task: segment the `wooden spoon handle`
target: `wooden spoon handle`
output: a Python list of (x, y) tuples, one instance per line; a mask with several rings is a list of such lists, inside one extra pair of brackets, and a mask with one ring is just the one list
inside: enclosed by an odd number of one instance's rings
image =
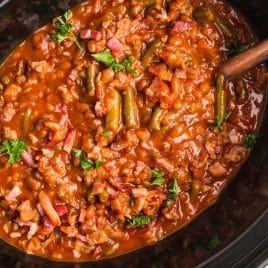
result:
[(219, 69), (219, 73), (224, 75), (227, 79), (231, 79), (245, 72), (251, 68), (255, 66), (268, 59), (268, 40), (264, 40), (266, 41), (263, 41), (257, 45), (226, 61)]

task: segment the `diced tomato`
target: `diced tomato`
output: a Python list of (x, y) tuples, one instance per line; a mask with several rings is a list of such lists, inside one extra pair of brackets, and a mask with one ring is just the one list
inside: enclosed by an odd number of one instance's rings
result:
[(97, 31), (93, 31), (95, 32), (92, 32), (90, 38), (94, 40), (99, 41), (102, 39), (102, 35), (101, 32)]
[(109, 39), (107, 43), (107, 46), (112, 52), (114, 54), (120, 53), (122, 50), (122, 45), (118, 39), (114, 37), (110, 39)]
[(61, 103), (59, 105), (58, 103), (55, 107), (54, 112), (58, 113), (62, 112), (66, 114), (67, 114), (67, 106), (65, 104)]

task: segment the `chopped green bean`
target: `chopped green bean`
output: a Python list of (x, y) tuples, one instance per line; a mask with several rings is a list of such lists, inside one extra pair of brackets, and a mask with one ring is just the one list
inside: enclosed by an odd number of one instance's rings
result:
[(127, 128), (138, 128), (139, 126), (139, 115), (137, 106), (136, 101), (134, 88), (132, 86), (128, 86), (124, 93), (124, 112), (125, 124)]
[(121, 113), (121, 98), (119, 93), (117, 90), (113, 89), (113, 105), (106, 115), (106, 130), (112, 130), (115, 134), (118, 130), (120, 125)]
[(157, 107), (156, 107), (153, 113), (150, 123), (149, 127), (150, 129), (159, 131), (161, 128), (161, 122), (162, 116), (164, 111), (159, 106)]
[(90, 96), (94, 96), (95, 92), (95, 81), (98, 70), (98, 66), (94, 63), (92, 63), (87, 67), (86, 76), (86, 85), (88, 92)]
[(226, 111), (227, 95), (225, 90), (224, 89), (224, 77), (223, 75), (219, 75), (217, 79), (217, 83), (216, 98), (216, 116), (218, 120), (224, 120), (224, 119), (226, 115)]
[(145, 68), (146, 67), (150, 66), (154, 59), (156, 54), (161, 50), (163, 46), (163, 42), (159, 39), (158, 39), (152, 43), (148, 48), (142, 59), (142, 64)]

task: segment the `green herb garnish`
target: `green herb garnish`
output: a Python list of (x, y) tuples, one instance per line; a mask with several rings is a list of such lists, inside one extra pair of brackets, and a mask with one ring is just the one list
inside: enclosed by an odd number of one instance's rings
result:
[(116, 59), (112, 54), (110, 50), (108, 50), (108, 49), (96, 54), (92, 54), (92, 57), (99, 62), (103, 63), (105, 66), (113, 68), (115, 72), (119, 72), (126, 71), (132, 74), (132, 75), (136, 75), (138, 73), (131, 67), (132, 65), (133, 60), (132, 58), (128, 58), (124, 59), (121, 63), (118, 63)]
[(163, 176), (163, 172), (159, 170), (155, 169), (150, 171), (152, 172), (152, 173), (154, 177), (154, 179), (151, 183), (152, 186), (159, 186), (164, 185), (162, 184), (166, 181), (165, 180)]
[(140, 227), (148, 224), (151, 222), (151, 218), (149, 216), (143, 215), (138, 215), (140, 216), (135, 216), (130, 219), (127, 219), (128, 223), (131, 225), (136, 227)]
[(8, 141), (10, 140), (5, 140), (0, 147), (0, 153), (3, 154), (7, 154), (9, 157), (8, 163), (12, 164), (16, 162), (21, 160), (21, 156), (27, 147), (27, 144), (22, 140), (16, 140)]
[(81, 49), (81, 46), (78, 41), (76, 37), (72, 31), (73, 27), (71, 23), (70, 24), (70, 20), (72, 16), (72, 12), (71, 10), (67, 10), (62, 16), (57, 19), (56, 24), (56, 32), (51, 36), (54, 41), (60, 44), (62, 42), (68, 38), (69, 37), (75, 42), (79, 49)]
[(108, 131), (104, 131), (100, 133), (102, 134), (101, 135), (104, 137), (106, 137), (110, 138), (114, 135), (110, 132)]
[(258, 137), (256, 134), (250, 133), (251, 134), (246, 134), (243, 139), (243, 143), (246, 148), (248, 148), (248, 149), (253, 147), (254, 145), (255, 144), (256, 144)]
[(241, 53), (246, 50), (250, 47), (250, 44), (246, 44), (242, 45), (237, 43), (238, 42), (235, 42), (231, 43), (231, 45), (229, 51), (229, 58), (233, 57)]
[(211, 240), (210, 240), (208, 244), (208, 248), (211, 250), (215, 250), (221, 243), (221, 241), (218, 236), (217, 233), (216, 236), (215, 234)]
[(80, 163), (82, 168), (87, 171), (92, 170), (90, 169), (96, 168), (96, 169), (102, 166), (103, 164), (103, 162), (99, 160), (97, 160), (94, 162), (90, 160), (88, 160), (82, 151), (83, 150), (77, 149), (73, 149), (74, 152), (76, 157), (80, 159)]
[(226, 121), (231, 117), (232, 113), (233, 112), (228, 112), (223, 119), (216, 118), (216, 120), (213, 124), (212, 123), (210, 127), (213, 128), (217, 128), (221, 130), (223, 129), (223, 126)]
[(179, 188), (179, 184), (178, 186), (177, 180), (174, 179), (171, 187), (169, 190), (169, 192), (168, 199), (166, 203), (166, 207), (169, 207), (173, 202), (177, 200), (179, 191), (180, 190)]

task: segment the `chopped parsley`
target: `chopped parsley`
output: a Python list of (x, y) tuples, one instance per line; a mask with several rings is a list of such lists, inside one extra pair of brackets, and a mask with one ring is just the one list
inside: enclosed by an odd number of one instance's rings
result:
[(223, 119), (216, 118), (216, 121), (209, 127), (213, 128), (217, 128), (221, 130), (222, 130), (224, 123), (231, 117), (232, 113), (233, 112), (228, 112)]
[(229, 58), (233, 57), (241, 53), (246, 50), (250, 47), (250, 44), (239, 44), (236, 42), (232, 42), (229, 50)]
[(91, 169), (95, 168), (97, 169), (103, 165), (103, 162), (99, 160), (97, 160), (94, 162), (90, 160), (88, 160), (82, 151), (83, 150), (77, 149), (73, 149), (74, 152), (76, 157), (80, 159), (80, 163), (82, 168), (87, 171), (91, 170)]
[(133, 75), (136, 75), (137, 73), (132, 67), (133, 59), (129, 57), (129, 58), (124, 59), (121, 63), (118, 63), (116, 59), (112, 54), (110, 50), (108, 50), (108, 49), (96, 54), (92, 54), (92, 57), (99, 62), (103, 63), (105, 66), (113, 68), (115, 72), (119, 72), (126, 71)]
[(56, 24), (56, 32), (51, 36), (54, 41), (59, 44), (65, 40), (69, 37), (75, 42), (79, 49), (81, 49), (81, 46), (78, 41), (76, 37), (72, 31), (73, 27), (71, 23), (70, 24), (70, 20), (72, 16), (72, 12), (71, 10), (67, 10), (62, 16), (57, 19)]
[(135, 227), (139, 227), (149, 224), (151, 222), (151, 218), (149, 216), (143, 215), (137, 215), (139, 216), (134, 216), (130, 219), (127, 219), (128, 223), (131, 225)]
[(27, 147), (27, 144), (22, 140), (16, 140), (8, 141), (10, 140), (5, 140), (0, 147), (0, 153), (3, 154), (7, 154), (9, 157), (8, 163), (12, 164), (21, 160), (21, 156)]
[(246, 148), (248, 148), (248, 149), (253, 147), (254, 145), (255, 144), (256, 144), (258, 137), (256, 134), (250, 133), (251, 134), (246, 134), (243, 139), (243, 143)]
[(218, 236), (217, 234), (213, 236), (211, 240), (210, 240), (208, 244), (208, 248), (211, 250), (215, 250), (221, 243), (221, 241)]
[(102, 133), (101, 131), (101, 135), (104, 137), (108, 137), (109, 138), (113, 136), (112, 132), (107, 131), (103, 131)]
[(154, 179), (151, 183), (152, 186), (160, 186), (164, 184), (165, 180), (163, 176), (163, 172), (159, 170), (155, 169), (150, 171), (152, 172), (152, 173), (154, 177)]
[(166, 207), (169, 207), (173, 202), (177, 200), (179, 191), (180, 190), (179, 188), (179, 184), (178, 186), (177, 180), (174, 179), (171, 187), (168, 191), (169, 192), (168, 199), (166, 203)]

